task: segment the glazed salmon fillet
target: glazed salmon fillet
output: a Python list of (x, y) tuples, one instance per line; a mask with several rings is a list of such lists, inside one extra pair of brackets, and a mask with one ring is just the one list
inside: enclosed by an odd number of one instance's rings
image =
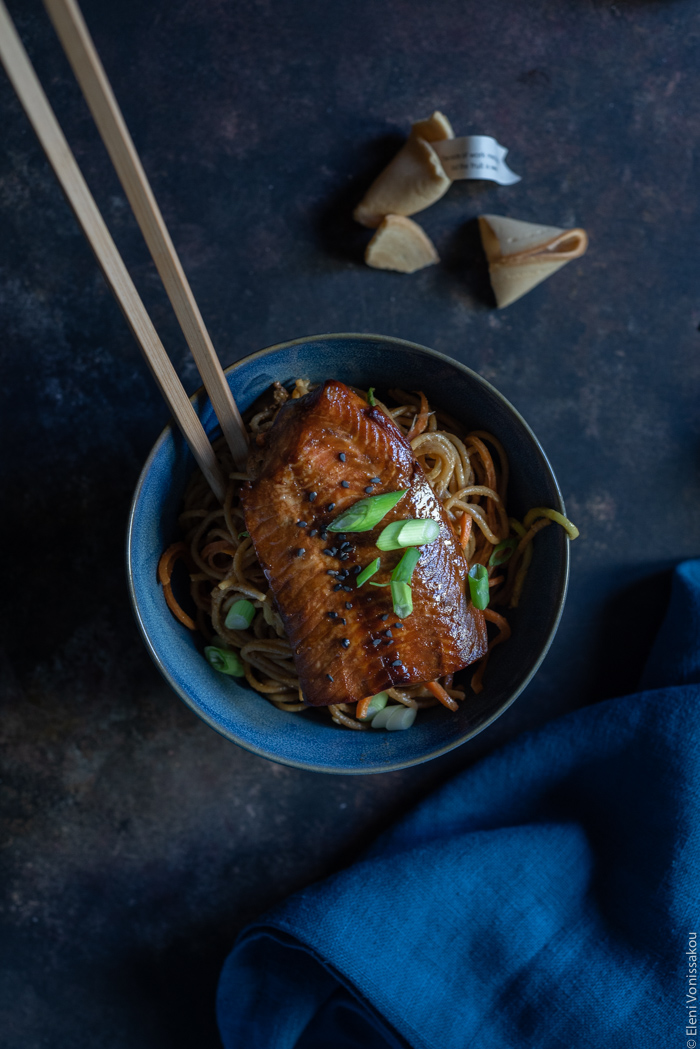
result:
[[(254, 479), (243, 488), (241, 495), (247, 529), (272, 590), (293, 651), (304, 700), (312, 706), (354, 702), (390, 687), (431, 681), (469, 665), (487, 652), (485, 617), (464, 597), (468, 565), (448, 518), (401, 431), (381, 409), (371, 406), (341, 382), (330, 380), (300, 399), (288, 401), (280, 410), (262, 445), (253, 451), (249, 466)], [(411, 518), (432, 518), (442, 526), (436, 539), (423, 547), (411, 580), (413, 612), (401, 621), (394, 612), (390, 587), (356, 586), (357, 573), (379, 556), (382, 566), (371, 582), (386, 583), (404, 551), (380, 552), (374, 544), (387, 523)], [(325, 531), (336, 518), (361, 498), (409, 489), (372, 531), (340, 534)]]

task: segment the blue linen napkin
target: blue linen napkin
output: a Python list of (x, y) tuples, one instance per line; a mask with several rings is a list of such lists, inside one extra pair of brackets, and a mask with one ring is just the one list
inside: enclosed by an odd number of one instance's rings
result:
[(352, 867), (295, 895), (243, 932), (222, 970), (217, 1003), (219, 1026), (225, 1049), (382, 1049), (408, 1046), (427, 1049), (696, 1049), (698, 1031), (692, 1024), (691, 934), (698, 932), (697, 873), (700, 856), (696, 723), (700, 693), (700, 561), (682, 564), (675, 572), (671, 605), (645, 671), (644, 692), (587, 707), (520, 738), (444, 785), (386, 834)]

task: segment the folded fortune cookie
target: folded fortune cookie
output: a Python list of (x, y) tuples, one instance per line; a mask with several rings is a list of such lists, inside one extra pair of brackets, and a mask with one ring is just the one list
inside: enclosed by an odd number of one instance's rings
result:
[(369, 243), (365, 252), (365, 262), (371, 267), (407, 273), (412, 273), (420, 269), (438, 262), (439, 257), (431, 240), (418, 224), (403, 216), (388, 215), (383, 220)]
[(571, 260), (584, 254), (588, 245), (587, 233), (581, 228), (567, 229), (540, 225), (495, 215), (483, 215), (478, 218), (483, 248), (488, 261), (490, 278), (498, 308), (503, 308), (520, 298)]
[(414, 123), (408, 140), (399, 152), (372, 184), (353, 214), (356, 221), (370, 228), (376, 228), (388, 214), (407, 216), (427, 208), (445, 194), (452, 181), (445, 173), (438, 155), (432, 147), (431, 142), (454, 138), (454, 133), (448, 119), (436, 110), (429, 119)]

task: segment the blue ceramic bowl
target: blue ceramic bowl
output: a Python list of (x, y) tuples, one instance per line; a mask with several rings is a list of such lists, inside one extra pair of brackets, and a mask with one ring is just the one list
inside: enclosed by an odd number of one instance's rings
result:
[[(473, 737), (497, 718), (525, 688), (547, 652), (561, 617), (568, 579), (568, 540), (561, 528), (547, 528), (534, 543), (534, 557), (518, 609), (512, 617), (513, 638), (493, 652), (481, 695), (470, 693), (454, 715), (440, 707), (421, 712), (411, 730), (355, 732), (338, 729), (324, 712), (282, 713), (246, 685), (214, 671), (201, 655), (201, 640), (176, 621), (167, 608), (155, 574), (161, 552), (178, 537), (177, 517), (185, 486), (195, 464), (179, 432), (168, 426), (159, 437), (142, 471), (132, 500), (127, 541), (127, 568), (134, 611), (148, 649), (170, 686), (204, 721), (233, 742), (265, 758), (308, 770), (345, 774), (375, 773), (400, 769), (439, 756)], [(511, 463), (508, 510), (520, 518), (530, 507), (544, 505), (565, 512), (558, 485), (542, 448), (522, 417), (490, 384), (468, 368), (439, 353), (399, 339), (369, 335), (341, 334), (300, 339), (253, 353), (228, 369), (226, 375), (242, 412), (273, 382), (305, 377), (317, 382), (332, 377), (360, 387), (423, 389), (433, 405), (437, 405), (472, 429), (487, 429), (503, 442)], [(209, 400), (200, 392), (193, 399), (207, 434), (215, 435), (218, 426)]]

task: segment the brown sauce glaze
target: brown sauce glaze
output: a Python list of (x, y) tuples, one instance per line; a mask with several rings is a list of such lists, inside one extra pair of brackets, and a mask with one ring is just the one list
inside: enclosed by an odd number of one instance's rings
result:
[[(465, 597), (467, 562), (448, 518), (399, 428), (377, 407), (372, 407), (338, 380), (329, 380), (305, 397), (284, 404), (262, 446), (254, 449), (249, 466), (255, 478), (241, 491), (246, 526), (273, 593), (293, 649), (305, 701), (314, 706), (354, 702), (390, 687), (431, 681), (471, 664), (487, 652), (485, 617)], [(386, 583), (404, 551), (380, 552), (374, 543), (386, 524), (406, 518), (432, 518), (442, 525), (438, 537), (423, 548), (412, 578), (413, 612), (401, 623), (394, 614), (390, 587), (356, 586), (356, 573), (380, 555), (381, 568), (371, 582)], [(370, 494), (376, 495), (408, 488), (408, 492), (371, 532), (336, 534), (324, 529), (354, 503)]]

